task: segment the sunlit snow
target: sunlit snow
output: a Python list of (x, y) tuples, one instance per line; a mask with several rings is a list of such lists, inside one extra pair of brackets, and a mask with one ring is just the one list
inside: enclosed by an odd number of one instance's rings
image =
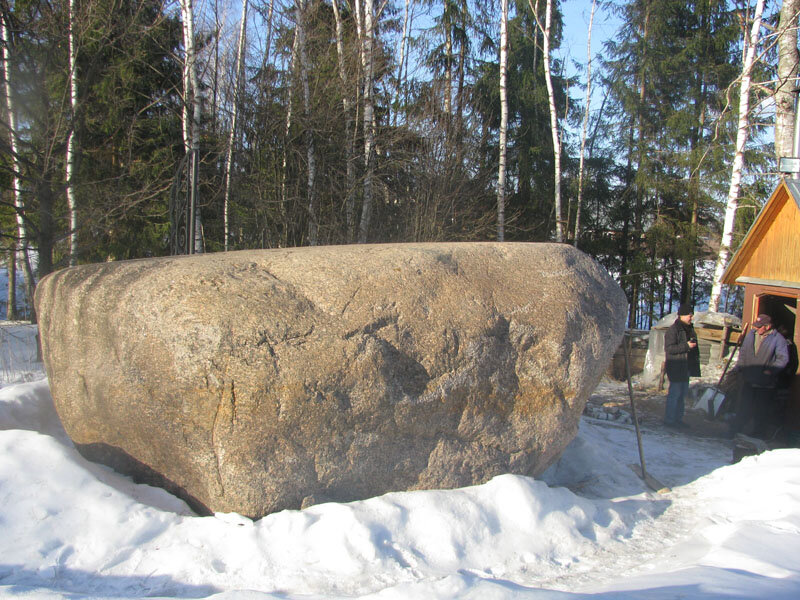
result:
[[(0, 596), (12, 598), (132, 598), (149, 597), (304, 600), (322, 598), (413, 599), (622, 598), (800, 598), (800, 450), (776, 450), (732, 464), (730, 442), (644, 427), (643, 440), (648, 469), (672, 490), (664, 495), (648, 491), (628, 466), (639, 461), (633, 427), (583, 418), (578, 438), (541, 480), (511, 475), (499, 476), (484, 485), (449, 491), (400, 492), (349, 504), (321, 504), (302, 511), (282, 511), (255, 522), (233, 513), (197, 518), (183, 503), (162, 490), (141, 485), (80, 457), (60, 427), (41, 364), (37, 362), (33, 326), (7, 323), (2, 326), (0, 410)], [(626, 388), (605, 382), (604, 392), (625, 397)]]

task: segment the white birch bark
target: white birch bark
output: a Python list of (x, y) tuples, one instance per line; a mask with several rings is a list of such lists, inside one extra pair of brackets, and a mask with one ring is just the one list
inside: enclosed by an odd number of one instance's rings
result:
[(756, 48), (758, 44), (761, 21), (765, 0), (757, 0), (749, 36), (745, 39), (746, 51), (741, 77), (736, 148), (731, 172), (731, 176), (720, 247), (715, 267), (711, 293), (709, 301), (709, 311), (718, 311), (721, 293), (722, 277), (728, 263), (736, 212), (738, 207), (738, 200), (744, 156), (744, 151), (748, 136), (749, 120), (749, 101), (751, 82), (751, 76)]
[[(281, 214), (285, 216), (287, 203), (286, 192), (286, 185), (288, 161), (287, 154), (293, 116), (293, 85), (291, 81), (288, 86), (287, 108), (284, 132), (284, 142), (282, 156), (281, 195), (280, 206)], [(295, 29), (290, 60), (290, 73), (294, 73), (296, 67), (298, 52), (299, 37), (298, 28)]]
[(574, 238), (573, 243), (575, 248), (578, 248), (579, 244), (581, 212), (583, 193), (584, 163), (591, 101), (592, 83), (592, 62), (591, 41), (593, 26), (593, 21), (596, 9), (597, 0), (593, 0), (587, 34), (587, 68), (586, 83), (585, 106), (582, 124), (580, 148), (578, 181), (577, 202), (575, 217)]
[(499, 135), (499, 161), (497, 191), (497, 241), (504, 242), (505, 225), (506, 175), (507, 141), (508, 113), (507, 86), (508, 38), (507, 32), (508, 22), (508, 0), (501, 0), (500, 43), (500, 86), (501, 120)]
[(544, 29), (539, 21), (538, 16), (534, 12), (534, 17), (543, 35), (543, 62), (548, 98), (550, 116), (551, 132), (554, 150), (554, 204), (556, 216), (556, 242), (563, 242), (563, 228), (561, 204), (561, 145), (551, 72), (550, 65), (550, 34), (552, 18), (552, 0), (547, 0)]
[(453, 51), (452, 28), (452, 23), (449, 21), (450, 17), (444, 20), (445, 32), (445, 80), (444, 103), (444, 113), (447, 123), (450, 124), (452, 113), (452, 57)]
[(798, 14), (800, 10), (800, 0), (783, 0), (780, 12), (778, 31), (778, 80), (775, 93), (775, 149), (776, 159), (793, 156), (795, 112), (795, 106), (798, 71), (798, 61), (800, 57), (798, 50)]
[(239, 108), (241, 98), (245, 55), (248, 0), (242, 0), (242, 10), (238, 42), (236, 62), (232, 111), (225, 168), (225, 183), (223, 207), (224, 217), (224, 250), (229, 251), (230, 230), (229, 225), (229, 208), (232, 167), (234, 151), (237, 141), (237, 124)]
[(183, 97), (181, 117), (182, 130), (184, 149), (185, 155), (191, 151), (191, 132), (190, 113), (189, 109), (191, 94), (190, 62), (188, 54), (189, 42), (186, 13), (186, 0), (180, 0), (181, 18), (182, 31), (185, 51), (182, 72), (182, 91)]
[(5, 84), (3, 88), (5, 99), (4, 106), (10, 141), (12, 174), (11, 182), (14, 202), (18, 241), (15, 260), (21, 259), (25, 265), (24, 273), (27, 278), (26, 287), (29, 291), (33, 290), (35, 283), (32, 279), (33, 267), (36, 261), (28, 247), (28, 239), (27, 228), (24, 218), (24, 208), (20, 175), (22, 166), (20, 161), (19, 134), (17, 127), (16, 110), (13, 94), (13, 73), (11, 53), (12, 45), (11, 37), (5, 19), (0, 18), (0, 34), (2, 50), (2, 64)]
[(368, 235), (373, 207), (374, 167), (374, 152), (375, 134), (373, 112), (374, 38), (374, 7), (373, 0), (364, 0), (363, 13), (363, 37), (362, 41), (363, 79), (363, 99), (364, 159), (365, 167), (362, 210), (358, 238), (358, 243), (366, 243)]
[(347, 232), (347, 241), (351, 242), (354, 238), (355, 222), (355, 144), (353, 136), (354, 120), (349, 93), (345, 62), (343, 36), (344, 38), (343, 24), (338, 5), (338, 0), (331, 0), (335, 19), (338, 72), (342, 88), (342, 101), (345, 120), (346, 154), (346, 184), (347, 188), (345, 202), (345, 212)]
[(76, 118), (78, 107), (77, 49), (75, 26), (77, 16), (75, 0), (69, 0), (68, 11), (69, 78), (70, 84), (70, 107), (71, 111), (70, 132), (68, 138), (66, 152), (65, 182), (69, 225), (70, 252), (69, 259), (69, 264), (73, 266), (77, 263), (78, 245), (78, 224), (74, 180), (76, 164), (76, 151), (75, 147), (77, 122)]
[[(195, 44), (193, 0), (181, 0), (181, 6), (185, 53), (183, 79), (184, 87), (184, 102), (183, 121), (184, 143), (186, 152), (191, 154), (189, 183), (190, 191), (190, 217), (194, 216), (190, 233), (193, 252), (200, 254), (203, 250), (202, 225), (197, 204), (197, 195), (199, 164), (199, 128), (201, 113), (201, 99), (197, 73), (197, 57)], [(190, 100), (192, 109), (190, 114), (189, 107)]]
[(315, 146), (312, 128), (309, 126), (310, 114), (310, 94), (308, 74), (308, 65), (306, 47), (306, 16), (307, 0), (296, 0), (299, 60), (301, 88), (303, 95), (303, 114), (306, 125), (304, 129), (304, 135), (306, 146), (307, 172), (307, 199), (308, 221), (308, 244), (315, 247), (318, 243), (318, 233), (316, 191), (315, 181), (316, 175), (316, 165)]

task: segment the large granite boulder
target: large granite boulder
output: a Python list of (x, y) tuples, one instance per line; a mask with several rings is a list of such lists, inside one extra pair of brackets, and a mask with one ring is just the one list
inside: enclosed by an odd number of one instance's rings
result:
[(394, 490), (449, 488), (481, 483), (500, 473), (540, 474), (574, 437), (585, 401), (605, 370), (623, 332), (627, 302), (620, 288), (594, 260), (566, 245), (511, 243), (455, 243), (325, 247), (236, 252), (86, 265), (64, 269), (41, 280), (36, 293), (43, 353), (55, 405), (67, 432), (84, 455), (176, 492), (200, 512), (236, 512), (252, 517), (321, 500), (350, 501)]

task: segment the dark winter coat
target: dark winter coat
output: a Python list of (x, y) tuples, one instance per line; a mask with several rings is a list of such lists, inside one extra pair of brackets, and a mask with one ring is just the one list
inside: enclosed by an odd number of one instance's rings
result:
[(787, 339), (787, 346), (789, 359), (787, 364), (781, 372), (778, 378), (778, 387), (789, 388), (794, 380), (799, 364), (797, 347), (792, 341)]
[(751, 330), (746, 335), (740, 348), (736, 369), (741, 372), (744, 379), (750, 386), (769, 388), (775, 387), (778, 382), (778, 377), (789, 361), (789, 352), (786, 339), (778, 332), (773, 330), (763, 337), (758, 352), (755, 351), (755, 331)]
[(694, 328), (691, 324), (684, 324), (680, 319), (676, 319), (674, 323), (667, 330), (665, 334), (665, 354), (666, 360), (665, 371), (670, 381), (689, 381), (689, 376), (700, 377), (700, 362), (699, 347), (689, 348), (688, 340), (698, 341)]

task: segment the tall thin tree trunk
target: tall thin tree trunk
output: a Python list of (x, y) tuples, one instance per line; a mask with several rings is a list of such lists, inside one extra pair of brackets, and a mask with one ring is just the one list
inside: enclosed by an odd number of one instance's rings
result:
[[(445, 121), (446, 135), (449, 136), (452, 113), (452, 83), (453, 31), (452, 24), (449, 16), (446, 16), (444, 21), (445, 31), (445, 75), (444, 106), (443, 108)], [(452, 10), (445, 6), (444, 10), (452, 14)]]
[(3, 88), (5, 99), (4, 105), (11, 152), (11, 162), (12, 174), (11, 181), (14, 203), (18, 242), (14, 245), (16, 249), (14, 261), (21, 257), (25, 269), (26, 283), (26, 289), (28, 293), (28, 302), (32, 305), (32, 292), (35, 286), (33, 278), (32, 258), (28, 246), (28, 236), (25, 218), (25, 209), (22, 196), (21, 173), (22, 164), (20, 160), (16, 110), (13, 93), (14, 81), (11, 54), (13, 46), (10, 33), (7, 26), (6, 15), (0, 15), (0, 44), (2, 52), (2, 64), (5, 84)]
[(578, 248), (579, 244), (581, 211), (583, 195), (583, 184), (585, 151), (590, 113), (592, 82), (592, 63), (591, 40), (593, 25), (593, 21), (596, 9), (596, 0), (593, 0), (592, 5), (587, 35), (587, 70), (585, 104), (582, 126), (580, 149), (578, 182), (577, 201), (575, 218), (574, 237), (574, 247)]
[(373, 207), (375, 128), (374, 130), (373, 110), (374, 40), (375, 35), (373, 22), (374, 14), (374, 7), (373, 0), (364, 0), (363, 13), (363, 37), (362, 41), (364, 70), (363, 102), (364, 158), (365, 167), (362, 211), (358, 239), (358, 243), (366, 243), (368, 235)]
[[(395, 86), (398, 97), (398, 103), (401, 90), (405, 90), (403, 75), (406, 62), (406, 49), (407, 45), (409, 28), (413, 17), (413, 8), (416, 0), (405, 0), (402, 33), (401, 37), (398, 43), (399, 47), (398, 50), (399, 60)], [(392, 121), (394, 128), (397, 124), (397, 118), (399, 111), (395, 110), (393, 114)]]
[(78, 224), (74, 177), (76, 168), (76, 151), (75, 147), (77, 130), (78, 94), (77, 53), (77, 45), (75, 27), (77, 18), (75, 0), (69, 0), (68, 11), (69, 80), (70, 84), (70, 107), (71, 111), (70, 132), (68, 138), (66, 152), (66, 167), (65, 182), (69, 223), (70, 254), (69, 259), (69, 264), (74, 266), (77, 262), (78, 248)]
[(560, 243), (564, 241), (561, 201), (561, 145), (557, 114), (551, 73), (550, 56), (550, 38), (552, 18), (552, 0), (547, 0), (545, 11), (545, 24), (543, 29), (536, 13), (534, 17), (543, 34), (543, 63), (545, 74), (545, 80), (547, 88), (550, 117), (551, 133), (554, 150), (554, 205), (556, 217), (556, 242)]
[(270, 0), (268, 10), (266, 28), (267, 26), (267, 38), (261, 65), (261, 73), (265, 72), (271, 53), (271, 45), (273, 33), (273, 28), (274, 0)]
[(307, 170), (307, 199), (308, 221), (308, 244), (315, 247), (318, 243), (318, 231), (316, 190), (315, 182), (316, 176), (316, 158), (313, 132), (310, 126), (310, 95), (306, 46), (306, 14), (309, 0), (296, 0), (298, 42), (301, 88), (303, 93), (303, 115), (305, 124), (304, 135), (306, 146)]
[(793, 156), (796, 89), (798, 85), (798, 63), (800, 56), (798, 49), (798, 14), (800, 10), (800, 0), (783, 0), (780, 12), (780, 17), (778, 31), (778, 80), (775, 93), (775, 149), (776, 159)]
[(507, 139), (508, 115), (507, 78), (508, 48), (508, 0), (501, 0), (500, 43), (500, 87), (501, 121), (499, 135), (499, 161), (497, 191), (497, 240), (502, 243), (505, 239), (505, 217), (506, 183)]
[[(457, 80), (455, 116), (453, 129), (456, 136), (454, 140), (455, 144), (455, 163), (460, 169), (463, 161), (464, 151), (463, 137), (465, 96), (464, 91), (467, 54), (467, 46), (462, 39), (459, 48), (457, 70), (458, 76)], [(461, 19), (460, 25), (466, 32), (467, 26), (467, 12), (468, 8), (465, 0), (462, 0), (461, 6), (459, 12)]]
[[(181, 0), (185, 54), (183, 78), (184, 92), (183, 123), (184, 145), (186, 153), (191, 155), (189, 181), (190, 199), (189, 213), (190, 227), (189, 238), (193, 253), (203, 252), (202, 226), (198, 204), (199, 152), (199, 134), (201, 111), (201, 98), (197, 73), (197, 56), (195, 42), (193, 0)], [(188, 107), (191, 100), (191, 113)]]
[[(286, 188), (287, 184), (288, 152), (293, 114), (293, 85), (290, 80), (288, 87), (287, 107), (284, 131), (284, 140), (282, 154), (281, 185), (280, 208), (281, 215), (284, 220), (284, 243), (288, 243), (288, 223), (286, 219), (287, 209), (287, 199)], [(298, 28), (295, 29), (290, 60), (290, 73), (294, 73), (296, 68), (298, 58), (299, 36)]]
[[(642, 52), (641, 67), (638, 73), (639, 96), (636, 108), (636, 126), (638, 130), (637, 163), (638, 173), (646, 173), (648, 169), (646, 157), (645, 146), (649, 138), (649, 134), (643, 108), (647, 100), (647, 87), (646, 82), (647, 44), (645, 43)], [(626, 233), (627, 254), (634, 259), (640, 248), (640, 243), (643, 227), (643, 208), (646, 191), (639, 178), (635, 178), (631, 181), (635, 195), (633, 210), (633, 235)], [(639, 298), (639, 291), (641, 287), (641, 275), (637, 273), (630, 273), (629, 282), (631, 294), (629, 323), (634, 324), (640, 303)], [(651, 11), (653, 7), (652, 0), (647, 1), (645, 7), (645, 12), (641, 30), (642, 41), (648, 39)]]
[[(346, 157), (346, 183), (347, 187), (345, 201), (346, 240), (349, 244), (355, 239), (355, 182), (356, 177), (355, 168), (355, 141), (353, 136), (354, 126), (354, 117), (350, 97), (345, 65), (343, 24), (338, 5), (338, 0), (332, 0), (332, 4), (335, 20), (338, 69), (340, 81), (342, 86), (342, 102), (345, 119)], [(402, 66), (402, 53), (401, 55), (401, 68)], [(408, 4), (405, 9), (408, 11)]]
[(17, 247), (16, 240), (11, 239), (7, 256), (8, 287), (6, 319), (10, 321), (18, 320), (16, 305), (17, 307), (16, 294), (16, 287), (17, 271), (16, 267), (17, 253)]
[(212, 79), (211, 107), (210, 111), (214, 118), (214, 132), (216, 133), (219, 120), (217, 117), (219, 114), (219, 84), (220, 58), (220, 43), (221, 33), (224, 26), (224, 22), (220, 20), (219, 5), (219, 0), (214, 0), (214, 18), (215, 22), (214, 41), (214, 65)]
[(224, 220), (224, 250), (228, 252), (230, 236), (229, 210), (231, 179), (234, 151), (237, 141), (237, 123), (242, 90), (246, 41), (246, 33), (248, 6), (248, 0), (242, 0), (242, 10), (237, 50), (236, 67), (232, 110), (225, 169), (225, 185), (223, 206)]
[(756, 48), (758, 44), (761, 21), (765, 0), (758, 0), (754, 12), (753, 21), (746, 44), (747, 48), (741, 76), (736, 149), (732, 165), (731, 176), (720, 247), (715, 267), (711, 293), (709, 301), (709, 311), (718, 311), (723, 275), (728, 263), (736, 212), (738, 207), (738, 200), (744, 157), (744, 150), (748, 138), (749, 120), (749, 100), (751, 81), (751, 76)]

